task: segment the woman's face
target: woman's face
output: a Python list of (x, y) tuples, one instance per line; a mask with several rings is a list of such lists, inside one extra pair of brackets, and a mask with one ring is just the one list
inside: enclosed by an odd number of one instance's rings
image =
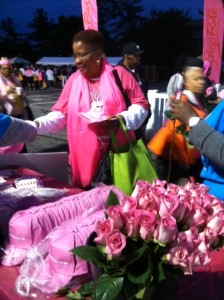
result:
[(103, 54), (101, 50), (96, 48), (97, 47), (91, 46), (81, 41), (77, 42), (73, 42), (73, 54), (75, 59), (75, 63), (77, 67), (83, 76), (90, 78), (99, 77), (101, 69), (101, 61)]
[(12, 69), (11, 66), (6, 64), (7, 65), (1, 65), (0, 71), (3, 76), (8, 77), (11, 73)]
[(184, 82), (185, 89), (192, 91), (195, 94), (200, 94), (204, 93), (205, 87), (205, 78), (203, 74), (203, 70), (199, 68), (190, 67), (185, 73), (184, 76), (185, 77)]

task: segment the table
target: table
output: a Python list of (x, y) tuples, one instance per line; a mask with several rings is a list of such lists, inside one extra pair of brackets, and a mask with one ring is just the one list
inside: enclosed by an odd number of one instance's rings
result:
[[(192, 276), (191, 275), (183, 277), (179, 282), (179, 285), (176, 299), (169, 299), (172, 300), (223, 300), (224, 298), (224, 249), (218, 253), (213, 253), (212, 258), (212, 262), (210, 266), (202, 268)], [(22, 300), (30, 298), (25, 298), (18, 295), (15, 288), (15, 282), (17, 277), (19, 273), (19, 267), (4, 267), (0, 266), (0, 300)], [(65, 298), (61, 297), (53, 296), (47, 300), (64, 300)]]
[[(171, 300), (224, 300), (224, 248), (218, 252), (213, 252), (211, 256), (212, 260), (209, 266), (207, 266), (196, 269), (194, 275), (184, 276), (179, 281), (176, 299), (168, 299)], [(19, 267), (10, 267), (0, 266), (0, 300), (17, 300), (32, 299), (30, 298), (25, 298), (18, 295), (16, 291), (15, 284), (16, 279), (19, 273)], [(20, 167), (14, 167), (18, 172), (14, 175), (15, 179), (18, 176), (25, 175), (39, 175), (44, 182), (45, 186), (51, 187), (64, 188), (64, 187), (69, 188), (71, 193), (76, 193), (82, 191), (65, 184), (28, 169)], [(47, 300), (66, 300), (62, 297), (52, 296)], [(48, 298), (41, 298), (40, 300), (46, 299)]]

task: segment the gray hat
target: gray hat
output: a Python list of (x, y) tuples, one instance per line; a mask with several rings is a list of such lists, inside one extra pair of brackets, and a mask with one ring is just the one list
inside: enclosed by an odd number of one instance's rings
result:
[(143, 53), (144, 51), (140, 49), (140, 46), (133, 42), (131, 43), (130, 43), (124, 46), (122, 51), (122, 55), (129, 54), (139, 55)]

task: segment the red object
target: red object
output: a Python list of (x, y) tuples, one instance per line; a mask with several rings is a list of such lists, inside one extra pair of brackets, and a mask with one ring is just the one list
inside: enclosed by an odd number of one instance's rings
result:
[(224, 24), (224, 15), (223, 0), (204, 0), (204, 11), (203, 34), (203, 60), (208, 61), (211, 65), (211, 70), (210, 79), (216, 83), (220, 83), (220, 77), (222, 65), (222, 56)]

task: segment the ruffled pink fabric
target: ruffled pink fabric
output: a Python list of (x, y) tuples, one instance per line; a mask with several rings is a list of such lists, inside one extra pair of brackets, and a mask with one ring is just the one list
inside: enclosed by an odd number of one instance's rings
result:
[(9, 266), (13, 266), (20, 265), (23, 261), (27, 252), (28, 252), (31, 247), (41, 242), (48, 234), (54, 228), (69, 220), (76, 220), (81, 216), (84, 218), (97, 211), (101, 210), (105, 207), (105, 203), (111, 190), (113, 190), (120, 197), (124, 195), (123, 193), (116, 188), (111, 186), (103, 186), (105, 187), (96, 188), (92, 190), (74, 195), (61, 198), (61, 199), (53, 203), (49, 203), (39, 206), (16, 212), (9, 221), (9, 240), (4, 250), (5, 252), (2, 261), (2, 265)]
[[(93, 193), (85, 192), (79, 195), (79, 196), (86, 195), (86, 197), (95, 199), (92, 203), (92, 207), (79, 217), (77, 217), (72, 220), (64, 222), (59, 226), (50, 231), (48, 235), (38, 244), (32, 247), (27, 253), (25, 260), (20, 269), (20, 274), (17, 279), (16, 286), (18, 293), (24, 296), (28, 297), (35, 292), (37, 299), (43, 293), (48, 295), (55, 292), (62, 287), (66, 285), (72, 286), (74, 288), (78, 287), (80, 284), (92, 278), (92, 269), (88, 263), (73, 255), (71, 251), (74, 248), (79, 246), (86, 245), (88, 237), (95, 229), (97, 221), (105, 219), (105, 203), (111, 190), (115, 193), (120, 201), (123, 199), (124, 195), (121, 191), (113, 187), (101, 187), (93, 190)], [(103, 208), (99, 202), (104, 203)], [(98, 208), (97, 211), (96, 204)]]

